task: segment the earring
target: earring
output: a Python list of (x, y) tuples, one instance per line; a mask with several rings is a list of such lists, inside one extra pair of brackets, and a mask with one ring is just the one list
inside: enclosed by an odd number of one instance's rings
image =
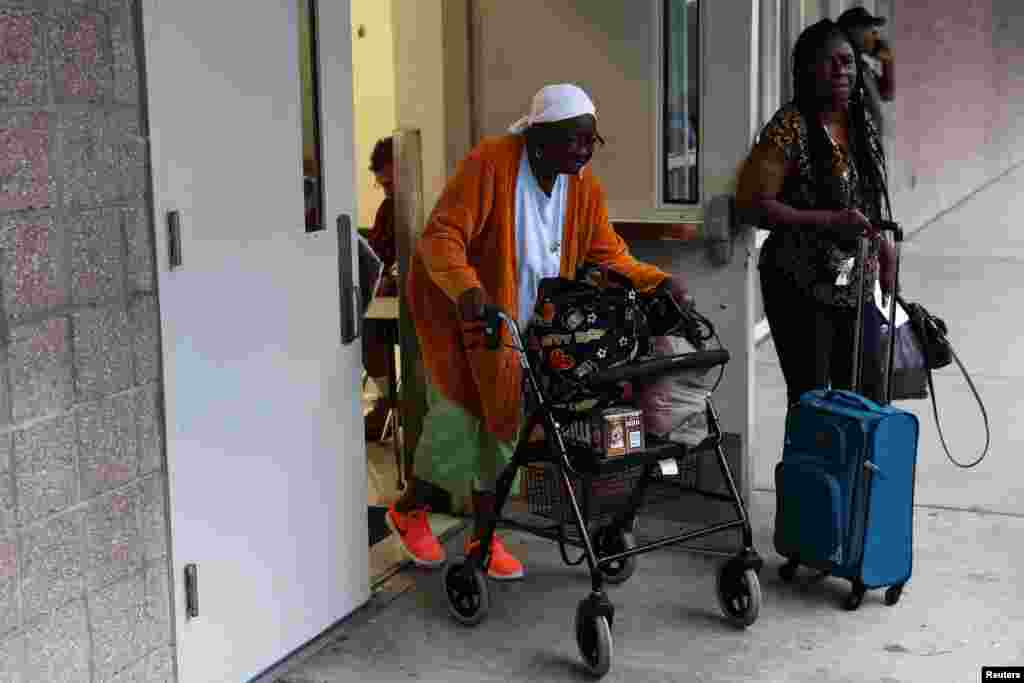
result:
[(537, 160), (539, 160), (543, 158), (543, 154), (541, 149), (537, 148), (539, 149), (536, 149), (534, 155)]

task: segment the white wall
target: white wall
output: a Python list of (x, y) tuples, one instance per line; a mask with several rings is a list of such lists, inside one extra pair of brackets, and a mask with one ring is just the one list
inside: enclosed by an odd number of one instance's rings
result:
[(481, 135), (503, 134), (511, 123), (527, 112), (533, 95), (544, 84), (572, 81), (585, 89), (594, 100), (598, 113), (600, 131), (608, 144), (595, 155), (593, 166), (609, 192), (609, 209), (613, 218), (630, 220), (652, 217), (655, 198), (655, 127), (657, 112), (656, 47), (653, 43), (656, 5), (648, 0), (625, 2), (594, 2), (583, 0), (563, 0), (554, 3), (543, 0), (480, 0), (476, 5), (474, 42), (476, 118)]
[[(353, 81), (355, 116), (358, 225), (362, 227), (371, 226), (378, 206), (384, 198), (384, 192), (377, 187), (372, 173), (368, 170), (371, 153), (377, 140), (391, 135), (396, 127), (396, 87), (394, 33), (392, 27), (392, 0), (352, 0)], [(365, 32), (360, 38), (359, 28)]]
[(446, 143), (445, 95), (444, 10), (440, 2), (417, 0), (392, 0), (392, 16), (393, 20), (397, 127), (421, 130), (422, 176), (425, 213), (430, 213), (446, 182), (448, 173)]

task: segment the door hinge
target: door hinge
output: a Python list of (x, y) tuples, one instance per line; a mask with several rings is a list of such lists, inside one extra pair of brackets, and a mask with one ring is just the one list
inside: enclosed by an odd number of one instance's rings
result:
[(199, 616), (198, 590), (198, 574), (197, 565), (193, 564), (187, 564), (184, 569), (185, 579), (186, 616), (189, 620)]

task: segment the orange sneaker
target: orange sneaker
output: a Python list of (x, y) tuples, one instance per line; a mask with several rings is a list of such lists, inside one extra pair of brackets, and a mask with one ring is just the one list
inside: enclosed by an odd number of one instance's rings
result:
[(393, 504), (389, 509), (385, 517), (387, 525), (400, 541), (405, 554), (418, 566), (428, 568), (439, 568), (445, 563), (445, 551), (431, 529), (428, 517), (429, 508), (414, 510), (404, 514), (397, 511)]
[[(520, 561), (513, 556), (505, 547), (501, 538), (496, 533), (492, 538), (490, 558), (488, 569), (488, 574), (492, 579), (503, 581), (523, 579), (524, 569)], [(465, 551), (467, 555), (479, 546), (480, 540), (472, 540), (467, 537)]]

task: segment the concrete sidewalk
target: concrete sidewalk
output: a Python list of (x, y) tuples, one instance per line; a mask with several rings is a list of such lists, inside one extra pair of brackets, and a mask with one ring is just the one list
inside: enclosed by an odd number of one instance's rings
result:
[[(1024, 395), (1024, 318), (1012, 311), (1024, 288), (1024, 239), (1016, 224), (1024, 209), (1024, 168), (1019, 168), (986, 187), (908, 239), (903, 270), (904, 294), (947, 320), (954, 345), (974, 377), (988, 410), (992, 428), (992, 451), (976, 469), (962, 470), (948, 462), (939, 444), (930, 404), (922, 401), (900, 404), (922, 418), (915, 498), (914, 574), (897, 606), (885, 607), (880, 590), (870, 592), (859, 611), (847, 613), (839, 605), (850, 584), (832, 578), (814, 582), (807, 573), (794, 585), (783, 584), (776, 575), (781, 562), (771, 545), (774, 510), (771, 472), (781, 452), (784, 386), (771, 343), (759, 349), (757, 381), (758, 431), (754, 445), (754, 496), (751, 509), (758, 549), (767, 561), (761, 579), (764, 601), (759, 621), (743, 633), (730, 628), (722, 619), (714, 598), (714, 558), (668, 549), (641, 557), (639, 570), (630, 581), (609, 591), (616, 608), (613, 665), (605, 681), (695, 681), (972, 683), (981, 680), (981, 666), (1024, 664), (1024, 460), (1019, 455), (1024, 438), (1016, 424), (1017, 397)], [(404, 572), (378, 593), (367, 607), (324, 639), (327, 646), (280, 678), (278, 683), (338, 683), (350, 681), (584, 681), (572, 629), (576, 605), (589, 591), (588, 573), (580, 567), (565, 567), (553, 542), (512, 533), (508, 543), (528, 563), (527, 581), (514, 585), (492, 585), (491, 617), (473, 630), (461, 627), (448, 616), (439, 573)], [(935, 376), (942, 426), (958, 460), (972, 460), (985, 438), (978, 410), (956, 368), (946, 368)], [(447, 543), (452, 556), (461, 555), (462, 535)]]
[[(979, 682), (982, 665), (1024, 665), (1024, 518), (919, 507), (916, 512), (914, 574), (897, 606), (884, 606), (881, 591), (870, 591), (858, 612), (846, 612), (838, 605), (849, 589), (849, 582), (830, 578), (816, 582), (811, 572), (802, 573), (795, 584), (783, 584), (776, 575), (780, 560), (771, 549), (774, 496), (759, 491), (752, 506), (758, 548), (767, 561), (761, 577), (764, 602), (759, 620), (748, 630), (739, 632), (725, 623), (713, 597), (716, 559), (670, 548), (640, 557), (638, 571), (626, 584), (608, 590), (617, 610), (613, 630), (614, 658), (607, 682), (670, 681), (731, 681), (863, 683), (867, 681), (969, 683)], [(488, 681), (584, 681), (572, 629), (576, 605), (589, 591), (589, 576), (584, 568), (564, 566), (555, 543), (521, 534), (509, 534), (509, 545), (527, 562), (528, 578), (519, 584), (491, 584), (492, 607), (489, 618), (473, 629), (457, 625), (448, 615), (439, 572), (408, 571), (395, 578), (367, 606), (326, 638), (323, 649), (279, 678), (277, 683), (346, 683), (350, 681), (424, 681), (454, 683)], [(461, 556), (462, 536), (448, 542), (449, 556)]]

